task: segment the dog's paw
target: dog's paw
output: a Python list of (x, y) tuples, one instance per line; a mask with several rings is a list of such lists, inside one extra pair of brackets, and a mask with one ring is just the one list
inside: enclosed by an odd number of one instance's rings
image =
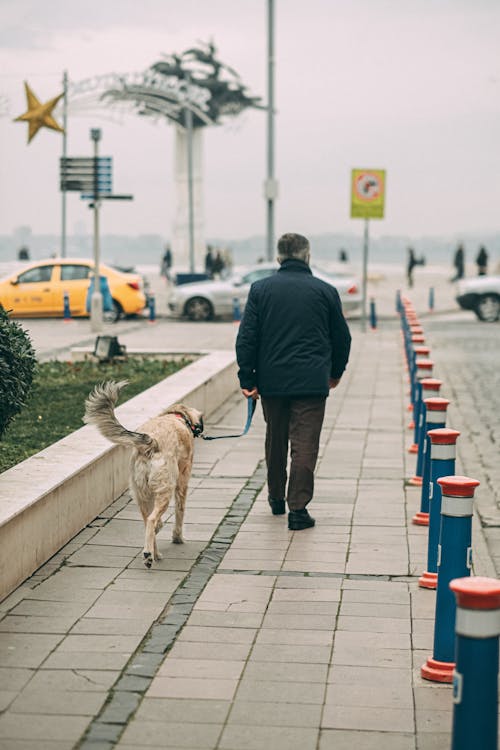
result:
[(184, 542), (184, 540), (181, 534), (177, 534), (175, 532), (172, 536), (172, 542), (175, 544), (183, 544)]
[(157, 561), (159, 561), (163, 559), (163, 555), (159, 552), (157, 551), (154, 556), (154, 560)]
[(150, 552), (143, 551), (143, 555), (144, 559), (144, 564), (148, 569), (152, 567), (153, 558)]

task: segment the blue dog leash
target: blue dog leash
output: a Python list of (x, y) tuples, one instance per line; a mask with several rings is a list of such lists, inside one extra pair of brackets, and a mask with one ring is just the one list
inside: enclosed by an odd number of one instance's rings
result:
[(244, 429), (240, 434), (234, 435), (207, 436), (203, 435), (201, 437), (205, 440), (214, 440), (226, 438), (237, 438), (246, 435), (251, 425), (252, 419), (255, 411), (256, 405), (256, 400), (249, 397), (247, 400), (247, 420)]

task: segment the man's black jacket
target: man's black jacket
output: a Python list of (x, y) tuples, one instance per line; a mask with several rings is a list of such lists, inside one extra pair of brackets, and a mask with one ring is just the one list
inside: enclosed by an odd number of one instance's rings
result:
[(327, 396), (329, 392), (329, 378), (339, 378), (345, 369), (350, 351), (351, 335), (343, 315), (339, 295), (334, 287), (312, 275), (310, 268), (305, 262), (295, 259), (286, 259), (277, 273), (252, 284), (236, 341), (236, 351), (239, 368), (238, 376), (242, 388), (251, 389), (256, 386), (263, 397), (282, 396)]

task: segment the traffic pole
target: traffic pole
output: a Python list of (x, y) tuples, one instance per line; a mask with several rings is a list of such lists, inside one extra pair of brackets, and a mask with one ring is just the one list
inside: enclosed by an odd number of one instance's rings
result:
[(149, 323), (155, 323), (156, 321), (156, 311), (155, 296), (153, 293), (149, 293), (148, 297), (149, 319)]
[(63, 318), (64, 322), (71, 322), (70, 300), (68, 291), (64, 291), (63, 298)]
[(370, 300), (370, 326), (373, 331), (377, 328), (377, 318), (375, 301), (372, 297)]
[(456, 664), (453, 680), (453, 710), (451, 750), (470, 750), (475, 747), (484, 750), (498, 750), (498, 680), (500, 617), (500, 580), (482, 577), (465, 577), (451, 581), (450, 587), (456, 598), (456, 633), (455, 652)]
[(477, 480), (461, 476), (446, 476), (438, 480), (442, 490), (442, 502), (441, 513), (442, 521), (439, 547), (437, 589), (434, 632), (434, 643), (433, 656), (421, 667), (421, 676), (428, 680), (449, 683), (453, 682), (453, 672), (455, 665), (455, 628), (456, 606), (455, 598), (450, 588), (450, 582), (454, 579), (470, 576), (472, 562), (471, 553), (471, 540), (474, 490), (480, 484)]
[[(422, 402), (427, 398), (435, 396), (439, 393), (443, 381), (433, 378), (425, 377), (420, 380), (421, 392), (421, 400)], [(418, 432), (414, 429), (416, 424), (412, 423), (408, 426), (415, 430), (414, 434), (414, 441), (407, 451), (410, 453), (418, 453), (419, 449), (419, 443), (415, 442), (416, 439), (419, 438), (420, 430)]]
[(435, 300), (434, 287), (430, 287), (429, 290), (428, 307), (430, 312), (434, 312)]
[(422, 421), (422, 425), (419, 436), (417, 463), (417, 469), (414, 479), (421, 478), (420, 511), (425, 512), (429, 510), (428, 501), (429, 496), (430, 460), (430, 441), (427, 434), (430, 430), (434, 430), (446, 426), (446, 411), (450, 403), (448, 399), (435, 396), (430, 398), (422, 398), (422, 408), (421, 413)]
[(430, 454), (431, 458), (429, 493), (428, 497), (429, 517), (428, 545), (427, 554), (427, 568), (418, 581), (420, 588), (436, 589), (437, 585), (438, 553), (441, 523), (441, 514), (442, 496), (440, 482), (441, 478), (453, 476), (455, 471), (456, 441), (460, 433), (455, 430), (444, 428), (429, 431), (431, 446)]
[(233, 315), (233, 322), (238, 323), (240, 322), (241, 318), (241, 312), (240, 301), (238, 297), (234, 297), (232, 301)]
[[(413, 443), (407, 451), (411, 453), (418, 453), (418, 449), (420, 432), (423, 427), (422, 404), (422, 390), (421, 381), (431, 377), (434, 363), (429, 359), (416, 359), (416, 367), (412, 390), (414, 394), (413, 412), (414, 416), (413, 422), (409, 426), (410, 428), (413, 424), (414, 436)], [(417, 472), (409, 481), (410, 484), (420, 486), (422, 482), (420, 474)]]
[[(426, 396), (430, 392), (439, 392), (442, 382), (434, 379), (422, 380), (423, 396), (424, 429), (420, 433), (419, 456), (421, 458), (422, 484), (420, 510), (412, 519), (413, 524), (428, 526), (429, 522), (429, 506), (430, 464), (431, 445), (428, 431), (445, 427), (447, 408), (450, 402), (437, 396)], [(417, 461), (417, 476), (419, 466)]]

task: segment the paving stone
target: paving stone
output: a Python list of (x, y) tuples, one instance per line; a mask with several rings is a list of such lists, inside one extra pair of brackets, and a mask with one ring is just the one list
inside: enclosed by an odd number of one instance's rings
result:
[(42, 669), (61, 669), (65, 670), (69, 669), (84, 670), (121, 670), (130, 658), (130, 653), (115, 653), (95, 652), (83, 651), (85, 652), (55, 651), (46, 660), (42, 665)]
[(217, 660), (240, 661), (246, 661), (251, 649), (250, 644), (221, 643), (205, 642), (181, 641), (178, 639), (169, 653), (169, 659), (174, 658), (180, 660)]
[(0, 717), (0, 740), (3, 744), (5, 740), (22, 739), (40, 741), (70, 740), (74, 743), (82, 734), (88, 724), (88, 717), (56, 715), (46, 716), (38, 715), (36, 721), (32, 721), (32, 716), (28, 714), (20, 714), (8, 712)]
[(337, 683), (328, 685), (325, 701), (326, 705), (333, 705), (351, 707), (361, 706), (366, 707), (399, 708), (413, 711), (413, 695), (409, 681), (405, 684), (400, 682), (395, 682), (389, 686), (378, 685), (375, 691), (373, 685), (366, 685), (361, 683), (353, 684)]
[(14, 666), (12, 667), (4, 667), (0, 666), (0, 685), (2, 689), (12, 690), (19, 693), (23, 688), (35, 674), (35, 669), (22, 668)]
[(266, 681), (246, 679), (244, 675), (239, 685), (237, 695), (237, 700), (250, 702), (261, 701), (266, 701), (282, 703), (299, 703), (321, 705), (323, 704), (325, 688), (323, 683), (315, 683)]
[(110, 619), (90, 617), (84, 617), (77, 621), (71, 629), (70, 635), (102, 635), (125, 636), (143, 636), (149, 629), (151, 625), (151, 618), (135, 619)]
[(60, 634), (55, 635), (49, 634), (40, 634), (4, 633), (0, 638), (0, 666), (5, 667), (23, 667), (34, 668), (38, 667), (55, 648), (62, 638)]
[(253, 641), (257, 632), (256, 628), (242, 628), (199, 626), (192, 625), (190, 620), (180, 633), (178, 639), (179, 643), (183, 641), (202, 643), (216, 643), (251, 644)]
[(23, 714), (81, 716), (91, 717), (98, 713), (107, 698), (107, 692), (87, 691), (72, 691), (52, 690), (48, 692), (46, 687), (42, 689), (37, 689), (31, 685), (25, 689), (10, 707), (9, 712)]
[(233, 704), (227, 724), (238, 724), (254, 726), (301, 727), (318, 728), (320, 721), (322, 709), (320, 705), (269, 702), (247, 702), (236, 699)]
[(327, 665), (316, 663), (312, 664), (302, 663), (289, 663), (273, 661), (265, 663), (251, 660), (247, 665), (245, 669), (245, 680), (251, 680), (285, 682), (305, 682), (303, 683), (326, 681), (327, 669)]
[[(320, 739), (319, 750), (415, 750), (415, 740), (414, 735), (388, 732), (333, 730), (322, 729)], [(446, 747), (446, 743), (441, 745), (436, 745), (435, 750), (442, 750)]]
[(148, 697), (182, 698), (193, 699), (231, 700), (235, 692), (237, 685), (237, 680), (233, 679), (185, 678), (161, 677), (155, 677), (147, 694)]
[(331, 646), (333, 639), (333, 629), (313, 630), (296, 629), (288, 631), (280, 628), (264, 628), (258, 634), (256, 640), (256, 644), (270, 644), (293, 645), (298, 643), (302, 646), (312, 645), (325, 646)]
[(315, 728), (292, 728), (265, 726), (256, 726), (250, 727), (239, 725), (229, 725), (224, 730), (219, 745), (222, 750), (268, 750), (272, 748), (276, 750), (316, 750), (319, 731)]
[(200, 750), (211, 750), (216, 744), (222, 726), (208, 723), (204, 724), (176, 723), (166, 723), (157, 721), (149, 723), (140, 722), (134, 719), (127, 728), (122, 736), (119, 747), (128, 745), (136, 748), (153, 747), (190, 748), (196, 748)]
[(22, 615), (8, 615), (0, 621), (0, 632), (21, 633), (35, 633), (42, 634), (57, 633), (64, 634), (68, 632), (75, 622), (75, 618), (71, 617), (57, 617), (53, 618), (49, 617)]
[(404, 732), (410, 733), (414, 731), (413, 711), (411, 709), (357, 706), (339, 706), (327, 703), (323, 712), (322, 727), (327, 728)]
[(152, 698), (146, 697), (138, 708), (135, 718), (139, 721), (154, 721), (180, 723), (212, 723), (222, 725), (225, 721), (231, 705), (231, 701), (201, 700), (197, 700), (166, 698)]
[(210, 659), (176, 659), (172, 652), (163, 664), (158, 673), (158, 677), (175, 677), (217, 679), (239, 679), (245, 665), (245, 661), (234, 661)]
[(97, 670), (91, 670), (83, 669), (79, 670), (49, 669), (43, 669), (36, 672), (29, 683), (29, 690), (46, 691), (50, 693), (53, 691), (101, 692), (108, 691), (115, 682), (119, 675), (119, 671)]

